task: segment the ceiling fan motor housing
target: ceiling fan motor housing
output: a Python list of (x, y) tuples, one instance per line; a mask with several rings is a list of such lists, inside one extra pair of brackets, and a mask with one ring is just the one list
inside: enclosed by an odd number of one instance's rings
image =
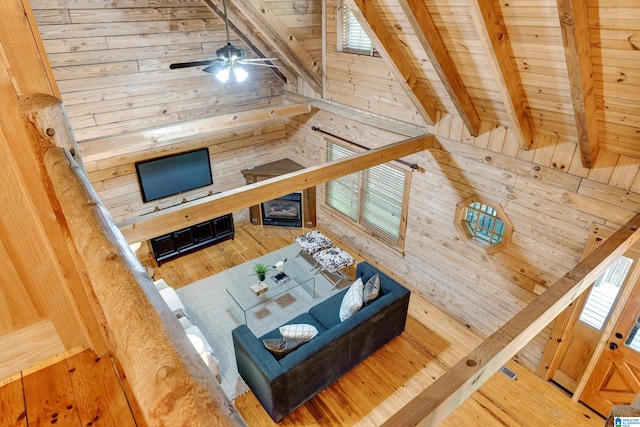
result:
[(244, 57), (244, 49), (237, 48), (230, 43), (227, 43), (226, 45), (216, 51), (217, 58), (223, 58), (227, 60), (231, 60), (233, 58), (238, 59)]

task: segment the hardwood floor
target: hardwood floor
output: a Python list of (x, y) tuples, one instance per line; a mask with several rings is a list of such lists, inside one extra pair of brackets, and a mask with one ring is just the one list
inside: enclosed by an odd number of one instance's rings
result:
[[(352, 425), (377, 425), (399, 409), (408, 399), (430, 384), (477, 345), (481, 340), (464, 327), (413, 293), (410, 304), (409, 315), (405, 332), (279, 423), (278, 426), (325, 425), (337, 426)], [(511, 361), (509, 367), (519, 374), (514, 382), (499, 372), (447, 419), (442, 425), (505, 426), (602, 426), (605, 420), (584, 406), (572, 401), (559, 389), (540, 380), (524, 368)], [(253, 259), (292, 243), (295, 236), (301, 234), (301, 229), (280, 227), (262, 227), (246, 224), (237, 227), (235, 240), (222, 243), (167, 263), (156, 269), (156, 278), (163, 277), (171, 286), (180, 287), (243, 262)], [(233, 402), (249, 426), (275, 426), (252, 393), (247, 393)], [(358, 259), (356, 248), (350, 248), (348, 242), (340, 242), (326, 230), (321, 230), (326, 234)]]
[[(465, 328), (413, 293), (405, 332), (276, 425), (283, 426), (312, 426), (379, 425), (413, 396), (436, 379), (481, 341)], [(39, 425), (64, 416), (65, 425), (87, 425), (98, 406), (105, 411), (99, 424), (109, 426), (144, 424), (136, 409), (135, 401), (127, 402), (118, 377), (107, 358), (97, 359), (93, 353), (77, 352), (68, 358), (39, 370), (26, 371), (15, 381), (5, 382), (0, 389), (1, 403), (0, 425)], [(561, 390), (540, 380), (523, 367), (511, 362), (509, 367), (519, 374), (514, 382), (499, 372), (449, 417), (442, 426), (602, 426), (605, 420), (579, 403), (572, 402)], [(236, 227), (236, 238), (184, 256), (155, 268), (155, 279), (162, 278), (175, 289), (290, 244), (302, 230), (276, 227), (264, 228), (247, 224)], [(250, 391), (236, 400), (234, 404), (249, 426), (275, 426)], [(137, 254), (143, 263), (150, 263), (142, 249)], [(345, 242), (338, 243), (353, 254), (358, 253)], [(126, 378), (121, 385), (127, 389)]]
[[(123, 386), (126, 388), (126, 379), (122, 378), (122, 385), (116, 373), (112, 359), (108, 356), (99, 357), (91, 351), (76, 350), (65, 353), (63, 358), (58, 357), (23, 371), (19, 374), (3, 382), (0, 388), (0, 426), (34, 426), (53, 425), (76, 426), (113, 426), (132, 427), (144, 425), (135, 421), (136, 403), (128, 401)], [(136, 417), (142, 421), (140, 416)]]

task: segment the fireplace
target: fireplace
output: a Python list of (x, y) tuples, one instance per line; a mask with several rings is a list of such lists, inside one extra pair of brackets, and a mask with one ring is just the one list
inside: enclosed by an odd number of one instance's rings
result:
[[(287, 158), (248, 168), (241, 171), (248, 185), (268, 179), (287, 174), (304, 169), (303, 166)], [(311, 186), (300, 191), (301, 195), (301, 210), (303, 226), (312, 228), (316, 226), (316, 186)], [(263, 224), (262, 206), (258, 204), (249, 207), (250, 220), (252, 224), (257, 225)], [(292, 221), (286, 217), (281, 219), (273, 218), (277, 223), (271, 225), (279, 225), (283, 222), (291, 226), (296, 226), (301, 227), (299, 220)], [(296, 197), (300, 201), (299, 193)], [(294, 225), (289, 224), (294, 222)]]
[(262, 210), (262, 221), (263, 225), (298, 227), (302, 227), (302, 192), (296, 192), (278, 198), (273, 200), (262, 203), (261, 212)]

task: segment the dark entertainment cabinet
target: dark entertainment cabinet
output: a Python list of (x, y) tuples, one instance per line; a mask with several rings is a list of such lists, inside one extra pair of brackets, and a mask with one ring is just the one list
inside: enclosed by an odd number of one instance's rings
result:
[(166, 261), (201, 248), (214, 244), (226, 239), (234, 237), (234, 226), (232, 214), (228, 214), (223, 216), (157, 237), (150, 240), (151, 245), (155, 259), (158, 265)]

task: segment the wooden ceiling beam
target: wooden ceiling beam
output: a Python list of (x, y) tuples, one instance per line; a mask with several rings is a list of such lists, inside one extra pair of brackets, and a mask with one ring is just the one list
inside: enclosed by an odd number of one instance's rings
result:
[(116, 156), (120, 156), (205, 137), (210, 134), (250, 125), (268, 122), (274, 120), (305, 114), (311, 111), (311, 105), (307, 103), (297, 103), (281, 106), (264, 108), (227, 114), (200, 119), (111, 137), (92, 140), (79, 144), (81, 156), (84, 162), (96, 161)]
[(242, 16), (248, 20), (256, 31), (260, 33), (265, 41), (271, 45), (272, 50), (276, 52), (282, 62), (286, 63), (318, 94), (322, 94), (322, 72), (319, 65), (296, 37), (289, 31), (287, 27), (268, 6), (263, 0), (228, 0)]
[(400, 49), (397, 38), (393, 36), (384, 23), (380, 15), (370, 1), (360, 0), (344, 0), (346, 4), (371, 40), (373, 44), (390, 66), (392, 72), (399, 83), (427, 124), (432, 125), (436, 123), (436, 108), (420, 80)]
[[(270, 53), (271, 48), (258, 37), (251, 37), (254, 33), (239, 16), (235, 16), (228, 10), (229, 17), (228, 18), (230, 30), (234, 32), (240, 40), (260, 58), (272, 57)], [(269, 68), (275, 75), (286, 84), (288, 80), (295, 80), (296, 75), (287, 64), (274, 64), (283, 68)], [(222, 20), (226, 20), (223, 10), (218, 0), (201, 0), (205, 5)]]
[(508, 115), (521, 148), (528, 151), (534, 142), (534, 130), (531, 115), (526, 96), (516, 69), (516, 65), (512, 58), (513, 54), (504, 20), (499, 9), (495, 7), (494, 0), (468, 0), (469, 10), (483, 48), (498, 85), (506, 111)]
[(423, 0), (400, 0), (399, 2), (423, 48), (427, 54), (434, 68), (455, 106), (457, 111), (471, 135), (478, 136), (480, 125), (480, 119), (472, 100), (462, 81), (461, 77), (428, 8)]
[(587, 168), (593, 168), (599, 151), (599, 141), (597, 121), (592, 59), (590, 45), (588, 14), (587, 8), (582, 0), (557, 0), (558, 10), (573, 106), (580, 152), (583, 166)]
[(566, 274), (459, 362), (413, 399), (399, 411), (383, 423), (382, 427), (423, 425), (428, 426), (437, 425), (459, 406), (521, 349), (534, 338), (574, 300), (578, 297), (616, 260), (640, 239), (640, 214), (636, 214), (633, 218)]
[(422, 136), (405, 140), (353, 155), (346, 158), (312, 167), (206, 197), (132, 219), (118, 224), (127, 241), (132, 242), (147, 240), (169, 232), (188, 227), (210, 219), (258, 204), (299, 190), (318, 185), (336, 178), (405, 156), (431, 148), (433, 144), (433, 135), (422, 135)]

